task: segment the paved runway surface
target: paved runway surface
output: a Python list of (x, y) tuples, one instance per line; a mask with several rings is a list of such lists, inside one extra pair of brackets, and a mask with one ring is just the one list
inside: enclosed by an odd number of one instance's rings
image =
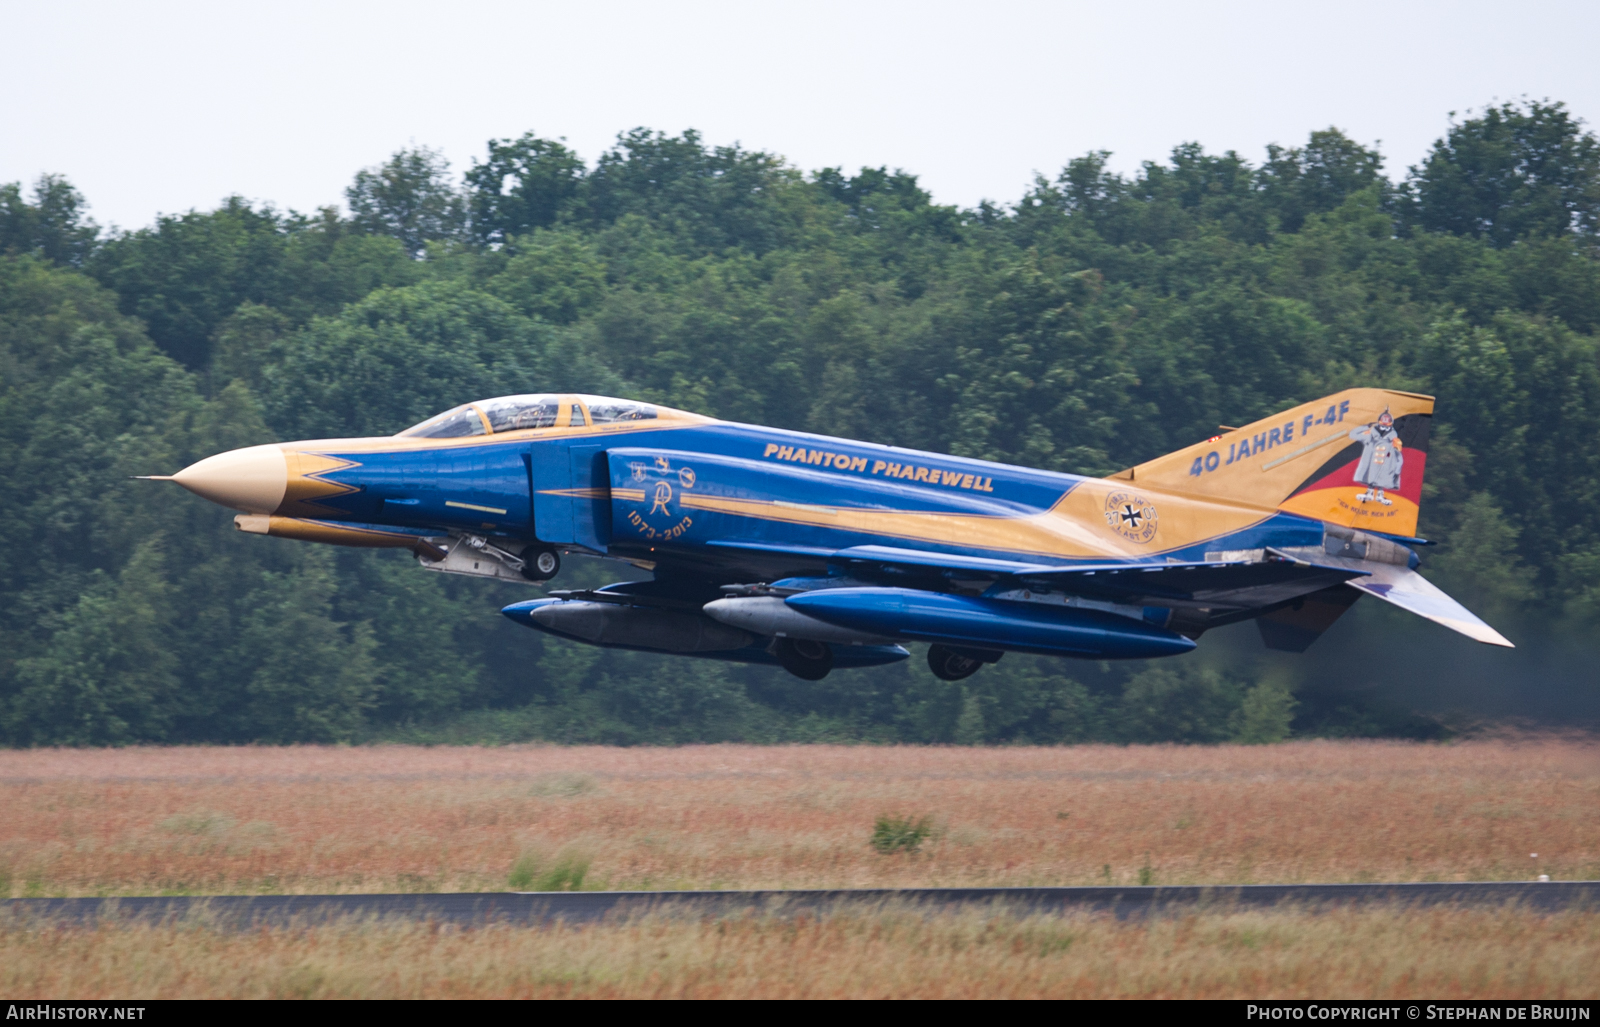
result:
[(1535, 883), (1525, 882), (1220, 886), (1184, 887), (943, 888), (905, 889), (526, 893), (454, 893), (27, 899), (0, 902), (0, 916), (88, 925), (105, 918), (150, 921), (190, 918), (232, 926), (321, 922), (342, 918), (394, 918), (462, 924), (533, 924), (557, 920), (584, 922), (654, 912), (721, 917), (754, 913), (787, 914), (886, 904), (928, 910), (1003, 908), (1018, 913), (1046, 913), (1082, 910), (1108, 912), (1120, 917), (1197, 909), (1266, 908), (1287, 904), (1318, 909), (1389, 903), (1408, 905), (1517, 905), (1541, 910), (1600, 909), (1600, 881)]

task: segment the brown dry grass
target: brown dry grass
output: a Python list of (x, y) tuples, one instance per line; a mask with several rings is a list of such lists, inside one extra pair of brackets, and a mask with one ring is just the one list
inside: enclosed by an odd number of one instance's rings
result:
[[(0, 895), (59, 895), (499, 889), (520, 854), (576, 853), (593, 861), (585, 887), (682, 888), (1089, 884), (1138, 882), (1142, 870), (1156, 883), (1304, 882), (1528, 879), (1541, 871), (1560, 879), (1600, 877), (1600, 747), (1583, 739), (1537, 738), (1438, 745), (1391, 742), (1306, 742), (1257, 747), (950, 748), (795, 746), (421, 748), (403, 746), (0, 751)], [(941, 829), (921, 853), (881, 855), (867, 845), (874, 819), (881, 813), (932, 814)]]
[(1088, 915), (1025, 918), (969, 913), (923, 917), (905, 912), (846, 913), (788, 921), (761, 919), (702, 922), (653, 917), (620, 924), (577, 928), (453, 930), (413, 924), (356, 924), (232, 933), (191, 926), (123, 926), (81, 930), (0, 925), (0, 992), (15, 998), (558, 997), (925, 997), (1486, 998), (1593, 998), (1600, 955), (1600, 917), (1436, 908), (1421, 911), (1369, 910), (1312, 915), (1295, 911), (1205, 914), (1127, 923)]

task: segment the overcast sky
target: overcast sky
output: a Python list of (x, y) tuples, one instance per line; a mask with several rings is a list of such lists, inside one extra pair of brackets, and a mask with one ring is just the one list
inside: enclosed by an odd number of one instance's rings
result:
[(411, 143), (440, 147), (459, 173), (484, 153), (485, 140), (535, 131), (563, 138), (590, 162), (626, 128), (700, 129), (708, 141), (776, 151), (802, 169), (889, 165), (916, 173), (941, 203), (1014, 202), (1037, 171), (1053, 174), (1068, 159), (1092, 149), (1112, 150), (1114, 166), (1128, 171), (1189, 139), (1259, 161), (1266, 143), (1298, 144), (1314, 129), (1336, 124), (1366, 144), (1381, 140), (1391, 176), (1402, 175), (1459, 112), (1523, 95), (1561, 100), (1592, 125), (1600, 119), (1600, 2), (1566, 2), (1115, 3), (931, 2), (562, 3), (432, 2), (83, 3), (0, 0), (0, 183), (63, 172), (85, 193), (99, 222), (137, 228), (159, 213), (211, 207), (230, 192), (306, 211), (338, 201), (354, 172)]

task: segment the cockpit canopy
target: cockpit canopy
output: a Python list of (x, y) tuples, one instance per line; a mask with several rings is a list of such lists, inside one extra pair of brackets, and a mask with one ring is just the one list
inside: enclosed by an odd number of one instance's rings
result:
[(531, 394), (501, 397), (462, 405), (428, 419), (399, 433), (399, 437), (442, 438), (476, 436), (541, 428), (578, 427), (657, 419), (660, 414), (656, 406), (628, 400), (572, 394)]

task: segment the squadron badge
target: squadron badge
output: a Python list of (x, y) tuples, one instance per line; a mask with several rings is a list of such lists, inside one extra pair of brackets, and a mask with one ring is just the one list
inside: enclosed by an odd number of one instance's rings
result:
[(1106, 498), (1105, 514), (1107, 526), (1129, 540), (1141, 544), (1148, 543), (1154, 539), (1157, 531), (1157, 510), (1146, 498), (1131, 492), (1119, 491), (1111, 494)]
[(653, 463), (635, 462), (631, 464), (632, 480), (646, 486), (639, 492), (644, 505), (627, 513), (626, 520), (639, 534), (652, 541), (671, 541), (684, 535), (693, 524), (693, 519), (680, 509), (678, 501), (682, 491), (693, 489), (696, 483), (696, 473), (690, 467), (673, 467), (668, 457), (658, 455)]

